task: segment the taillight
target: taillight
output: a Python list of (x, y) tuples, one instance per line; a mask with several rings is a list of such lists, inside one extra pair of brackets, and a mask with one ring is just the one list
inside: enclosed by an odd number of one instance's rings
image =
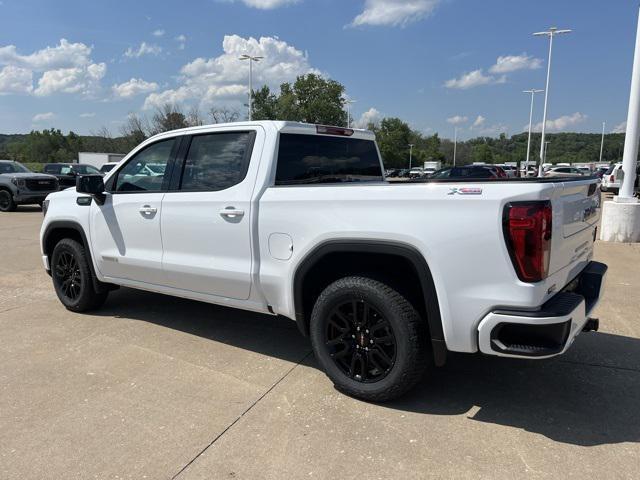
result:
[(552, 232), (552, 209), (550, 201), (537, 201), (533, 202), (514, 202), (506, 205), (503, 225), (506, 242), (513, 264), (519, 279), (525, 282), (538, 282), (547, 277), (549, 268)]
[(611, 182), (615, 182), (615, 177), (614, 175), (610, 175), (610, 177), (609, 181)]

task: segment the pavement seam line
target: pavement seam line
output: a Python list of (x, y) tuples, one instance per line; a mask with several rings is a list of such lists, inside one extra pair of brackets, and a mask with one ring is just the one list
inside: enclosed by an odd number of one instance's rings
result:
[(609, 365), (585, 362), (581, 362), (568, 360), (559, 360), (560, 363), (566, 363), (576, 365), (580, 365), (587, 366), (604, 368), (616, 370), (629, 371), (633, 372), (640, 373), (640, 369), (636, 369), (628, 367), (624, 367)]
[(249, 412), (264, 398), (272, 391), (302, 363), (314, 352), (309, 351), (279, 379), (270, 387), (248, 407), (231, 423), (221, 432), (204, 448), (193, 458), (178, 471), (170, 480), (175, 480), (184, 472), (200, 457), (211, 447), (229, 430), (245, 416)]

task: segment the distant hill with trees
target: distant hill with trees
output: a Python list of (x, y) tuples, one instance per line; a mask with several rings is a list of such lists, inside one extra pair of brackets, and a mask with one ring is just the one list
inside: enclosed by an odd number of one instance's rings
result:
[[(165, 104), (148, 117), (131, 113), (116, 137), (104, 127), (98, 132), (85, 136), (70, 132), (66, 134), (57, 129), (34, 131), (27, 134), (6, 135), (0, 134), (0, 159), (12, 159), (27, 163), (67, 162), (77, 160), (79, 151), (119, 153), (126, 153), (150, 136), (169, 130), (212, 123), (236, 121), (244, 118), (238, 110), (226, 108), (212, 108), (203, 116), (196, 107), (186, 111), (178, 104)], [(273, 92), (265, 86), (253, 92), (254, 119), (286, 120), (345, 126), (347, 121), (344, 96), (345, 88), (339, 82), (316, 75), (311, 74), (298, 77), (295, 82), (282, 84), (279, 92)], [(375, 133), (386, 168), (409, 168), (409, 144), (413, 144), (413, 165), (420, 165), (423, 161), (439, 160), (446, 164), (453, 163), (453, 142), (436, 134), (424, 135), (399, 118), (388, 117), (367, 126)], [(478, 137), (458, 142), (456, 157), (458, 165), (474, 162), (499, 163), (525, 161), (528, 134), (521, 133), (507, 137), (504, 133), (497, 137)], [(557, 133), (546, 136), (548, 141), (547, 162), (596, 162), (599, 158), (601, 135), (597, 134), (579, 133)], [(624, 134), (606, 134), (602, 161), (611, 162), (621, 161), (624, 143)], [(540, 150), (540, 133), (532, 135), (531, 161), (536, 161)]]

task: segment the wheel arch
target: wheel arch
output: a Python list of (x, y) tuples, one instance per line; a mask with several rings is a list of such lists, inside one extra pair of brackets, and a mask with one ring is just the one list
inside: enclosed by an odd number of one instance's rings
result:
[[(331, 257), (352, 259), (361, 256), (370, 257), (375, 254), (377, 260), (385, 257), (389, 260), (398, 259), (403, 263), (404, 268), (411, 268), (418, 280), (421, 305), (416, 305), (425, 315), (430, 334), (434, 357), (435, 365), (443, 365), (446, 360), (446, 346), (438, 298), (431, 270), (422, 254), (413, 246), (400, 242), (356, 239), (350, 240), (337, 240), (324, 242), (313, 249), (301, 260), (296, 268), (293, 278), (293, 295), (296, 323), (301, 333), (305, 336), (309, 336), (309, 320), (311, 311), (308, 300), (305, 296), (309, 289), (308, 282), (323, 260), (331, 262)], [(339, 267), (336, 273), (329, 277), (336, 279), (342, 275)], [(377, 267), (369, 267), (366, 273), (375, 272)], [(349, 274), (358, 273), (354, 271)]]
[[(58, 242), (65, 238), (71, 238), (82, 244), (89, 261), (89, 266), (92, 276), (92, 280), (95, 291), (99, 293), (107, 288), (105, 283), (99, 281), (96, 275), (92, 252), (87, 237), (83, 228), (78, 222), (65, 220), (49, 222), (42, 237), (42, 247), (43, 253), (51, 259), (54, 249)], [(48, 273), (51, 274), (50, 270)]]

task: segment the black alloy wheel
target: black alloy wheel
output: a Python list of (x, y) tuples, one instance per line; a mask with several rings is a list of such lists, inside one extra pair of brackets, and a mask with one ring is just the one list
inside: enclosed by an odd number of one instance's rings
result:
[(396, 356), (396, 341), (391, 324), (369, 302), (362, 300), (352, 300), (340, 304), (330, 313), (327, 325), (325, 343), (332, 359), (340, 370), (350, 378), (363, 383), (375, 382), (385, 377), (393, 367)]
[(4, 190), (0, 190), (0, 211), (9, 212), (15, 210), (16, 206), (12, 196), (11, 192)]
[(83, 283), (82, 274), (77, 260), (71, 252), (63, 251), (57, 258), (56, 264), (54, 267), (54, 280), (57, 284), (62, 294), (71, 302), (75, 302), (79, 297), (82, 291)]

